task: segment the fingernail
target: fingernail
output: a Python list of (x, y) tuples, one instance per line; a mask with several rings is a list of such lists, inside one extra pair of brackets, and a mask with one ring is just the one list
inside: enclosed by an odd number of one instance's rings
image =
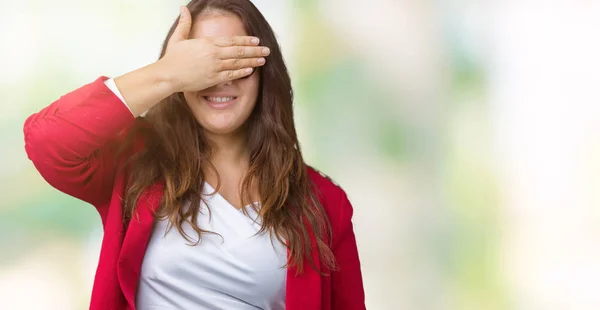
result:
[(251, 40), (252, 44), (258, 44), (259, 43), (259, 39), (258, 38), (254, 38)]
[(265, 59), (264, 58), (260, 58), (259, 60), (258, 58), (258, 63), (260, 64), (264, 64), (265, 63)]
[(184, 6), (180, 6), (180, 16), (184, 14)]
[(250, 73), (254, 70), (252, 68), (248, 68), (244, 71), (247, 73)]
[(262, 53), (264, 55), (269, 55), (270, 53), (270, 49), (268, 47), (264, 47), (266, 48), (263, 48)]

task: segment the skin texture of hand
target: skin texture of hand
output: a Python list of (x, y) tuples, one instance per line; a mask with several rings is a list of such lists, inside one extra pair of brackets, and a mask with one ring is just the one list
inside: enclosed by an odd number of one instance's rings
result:
[(178, 24), (167, 45), (167, 50), (164, 56), (156, 62), (118, 77), (114, 79), (116, 85), (134, 116), (138, 116), (162, 100), (175, 92), (194, 91), (200, 91), (221, 83), (230, 81), (250, 75), (255, 67), (263, 66), (270, 52), (268, 48), (259, 46), (259, 39), (251, 36), (234, 36), (188, 39), (192, 26), (192, 19), (189, 10), (183, 5)]
[(175, 91), (199, 91), (221, 83), (240, 78), (251, 74), (254, 67), (262, 66), (270, 52), (268, 48), (259, 46), (259, 38), (247, 36), (216, 37), (210, 38), (188, 39), (192, 24), (192, 19), (189, 11), (186, 7), (182, 6), (179, 23), (168, 43), (165, 56), (158, 62), (166, 71), (172, 82)]

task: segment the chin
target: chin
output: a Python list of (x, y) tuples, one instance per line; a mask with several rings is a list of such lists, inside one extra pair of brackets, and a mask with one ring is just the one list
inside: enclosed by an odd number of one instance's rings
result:
[(215, 135), (226, 135), (233, 134), (239, 131), (242, 127), (242, 126), (233, 122), (213, 122), (205, 120), (198, 120), (199, 123), (204, 130), (209, 133)]
[(226, 127), (225, 127), (204, 126), (201, 127), (207, 132), (213, 135), (229, 135), (235, 132), (236, 132), (236, 128)]

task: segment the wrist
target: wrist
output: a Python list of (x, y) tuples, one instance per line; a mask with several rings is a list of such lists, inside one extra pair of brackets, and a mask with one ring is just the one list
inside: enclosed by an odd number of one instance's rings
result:
[(174, 74), (170, 71), (168, 66), (164, 64), (164, 63), (161, 59), (149, 66), (152, 68), (153, 75), (158, 85), (159, 85), (171, 94), (177, 92), (181, 92), (183, 89), (180, 82), (179, 82)]

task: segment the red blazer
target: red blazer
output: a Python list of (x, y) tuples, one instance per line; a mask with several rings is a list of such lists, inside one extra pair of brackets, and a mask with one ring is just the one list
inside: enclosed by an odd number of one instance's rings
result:
[[(65, 95), (47, 107), (27, 119), (24, 126), (25, 148), (29, 158), (46, 181), (58, 190), (94, 205), (100, 215), (104, 229), (104, 235), (92, 293), (90, 310), (108, 310), (135, 309), (135, 297), (142, 262), (151, 231), (153, 220), (151, 211), (156, 208), (163, 194), (163, 184), (159, 182), (145, 191), (138, 203), (139, 220), (132, 220), (126, 230), (123, 224), (121, 198), (125, 192), (126, 174), (116, 172), (116, 163), (122, 159), (116, 157), (119, 132), (130, 127), (134, 122), (134, 118), (128, 109), (103, 82), (108, 77), (100, 77), (95, 81)], [(307, 262), (304, 274), (297, 275), (294, 267), (288, 268), (286, 287), (286, 310), (308, 310), (329, 309), (340, 310), (365, 309), (363, 285), (357, 248), (351, 220), (353, 209), (344, 191), (330, 180), (307, 166), (309, 176), (321, 192), (320, 198), (332, 227), (333, 237), (332, 249), (340, 269), (329, 276), (320, 276)], [(313, 255), (314, 260), (318, 263), (318, 255)]]

